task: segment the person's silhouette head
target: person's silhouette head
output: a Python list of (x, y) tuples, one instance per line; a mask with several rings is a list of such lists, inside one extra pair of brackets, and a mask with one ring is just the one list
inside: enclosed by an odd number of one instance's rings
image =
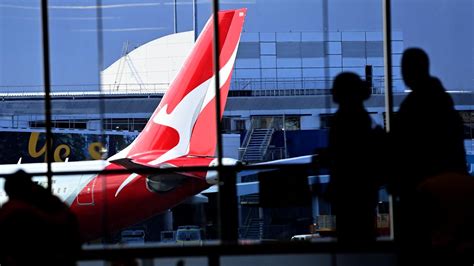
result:
[(371, 94), (370, 88), (367, 83), (360, 78), (357, 74), (350, 72), (343, 72), (337, 76), (334, 80), (332, 90), (333, 101), (341, 105), (359, 105), (369, 98)]
[(5, 178), (4, 189), (6, 193), (10, 199), (30, 199), (33, 185), (32, 176), (24, 171), (19, 169), (17, 172), (6, 177)]
[(402, 75), (404, 81), (407, 86), (414, 90), (419, 87), (423, 84), (428, 80), (430, 76), (429, 69), (429, 59), (427, 54), (422, 49), (418, 48), (410, 48), (405, 50), (402, 57), (401, 67)]

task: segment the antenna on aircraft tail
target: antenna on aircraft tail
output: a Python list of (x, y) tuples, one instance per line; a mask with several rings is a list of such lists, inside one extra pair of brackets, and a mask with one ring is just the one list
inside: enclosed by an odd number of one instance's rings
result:
[(22, 163), (22, 157), (20, 157), (17, 163), (18, 165)]

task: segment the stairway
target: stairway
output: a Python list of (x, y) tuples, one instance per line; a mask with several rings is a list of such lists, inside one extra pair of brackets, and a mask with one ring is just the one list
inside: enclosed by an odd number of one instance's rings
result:
[(247, 227), (243, 227), (245, 228), (242, 237), (244, 239), (260, 239), (262, 238), (263, 230), (263, 219), (262, 219), (255, 218), (251, 219), (249, 224)]
[(258, 162), (263, 161), (273, 134), (274, 130), (273, 128), (266, 128), (262, 129), (252, 129), (248, 138), (248, 142), (246, 147), (243, 147), (244, 151), (241, 160), (245, 162)]

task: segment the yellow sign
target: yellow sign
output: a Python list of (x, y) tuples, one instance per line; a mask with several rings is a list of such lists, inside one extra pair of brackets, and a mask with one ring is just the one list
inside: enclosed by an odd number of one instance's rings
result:
[[(29, 155), (34, 158), (40, 157), (44, 155), (45, 161), (47, 160), (46, 149), (46, 143), (40, 148), (38, 147), (39, 137), (41, 133), (37, 132), (32, 132), (29, 139), (28, 148)], [(66, 144), (61, 144), (54, 148), (53, 149), (53, 156), (54, 162), (62, 162), (71, 155), (71, 147)], [(89, 145), (88, 149), (89, 155), (91, 159), (97, 160), (101, 159), (101, 156), (103, 148), (103, 144), (99, 142), (94, 142)]]

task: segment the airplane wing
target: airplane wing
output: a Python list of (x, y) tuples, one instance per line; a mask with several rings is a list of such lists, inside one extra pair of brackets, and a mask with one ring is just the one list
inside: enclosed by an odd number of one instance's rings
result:
[[(311, 164), (315, 155), (305, 155), (307, 156), (302, 156), (284, 159), (265, 162), (254, 164), (252, 165), (272, 165), (279, 166), (277, 165), (300, 164)], [(245, 182), (237, 183), (237, 196), (241, 196), (258, 193), (260, 192), (260, 181), (251, 181), (249, 182)], [(325, 184), (329, 183), (329, 175), (326, 174), (322, 175), (312, 175), (308, 176), (308, 185), (321, 184)], [(277, 168), (273, 169), (245, 170), (237, 174), (239, 180), (243, 180), (253, 175), (257, 175), (264, 172), (268, 172), (277, 170)], [(214, 193), (218, 192), (218, 187), (219, 186), (215, 185), (202, 192), (204, 194), (210, 193)]]
[[(252, 194), (259, 193), (259, 182), (257, 181), (253, 182), (238, 183), (237, 186), (237, 196), (240, 196)], [(217, 185), (213, 185), (207, 189), (202, 192), (200, 193), (202, 194), (218, 193), (218, 187)]]

